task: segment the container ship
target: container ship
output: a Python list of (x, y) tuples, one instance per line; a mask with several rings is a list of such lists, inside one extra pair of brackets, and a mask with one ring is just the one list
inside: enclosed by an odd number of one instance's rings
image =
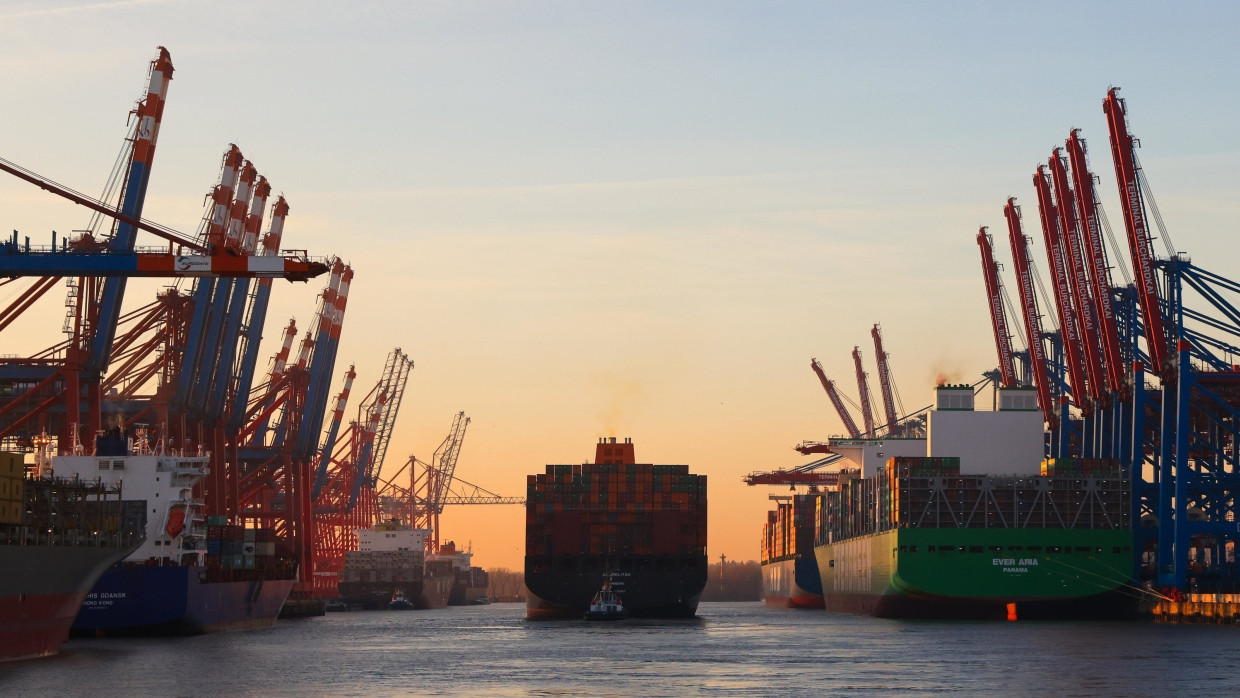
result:
[(0, 662), (54, 655), (69, 635), (72, 623), (95, 582), (106, 569), (136, 548), (142, 540), (141, 507), (128, 506), (120, 500), (120, 487), (105, 486), (99, 482), (26, 475), (22, 454), (0, 453), (0, 567), (4, 572), (0, 577)]
[(81, 636), (196, 634), (272, 626), (297, 578), (294, 559), (277, 553), (274, 531), (229, 525), (225, 517), (203, 517), (203, 501), (194, 497), (193, 490), (206, 474), (210, 456), (157, 452), (150, 449), (142, 429), (132, 441), (115, 433), (99, 437), (95, 456), (54, 456), (51, 466), (57, 475), (118, 485), (123, 481), (126, 502), (140, 502), (145, 519), (145, 541), (122, 561), (108, 569), (93, 586), (72, 626), (72, 634)]
[(447, 560), (453, 565), (454, 581), (447, 605), (457, 606), (488, 602), (489, 574), (480, 567), (472, 566), (472, 553), (467, 551), (458, 551), (453, 540), (440, 545), (438, 552), (430, 556), (430, 560)]
[(818, 494), (798, 494), (783, 499), (773, 511), (768, 512), (768, 520), (764, 526), (760, 558), (764, 600), (767, 606), (797, 608), (824, 608), (821, 579), (814, 551), (814, 539)]
[(345, 552), (345, 565), (340, 574), (338, 589), (341, 601), (371, 610), (385, 609), (394, 598), (400, 597), (410, 601), (415, 609), (438, 609), (448, 605), (456, 577), (451, 559), (429, 559), (425, 551), (430, 529), (415, 529), (393, 522), (378, 524), (370, 529), (358, 529), (359, 550)]
[(1041, 413), (1028, 389), (999, 389), (999, 410), (974, 412), (971, 386), (943, 386), (936, 390), (936, 409), (929, 412), (925, 455), (881, 456), (893, 450), (910, 450), (912, 444), (867, 440), (841, 441), (839, 450), (861, 467), (841, 473), (838, 489), (822, 493), (817, 500), (815, 549), (827, 610), (894, 618), (1005, 619), (1114, 618), (1134, 615), (1137, 595), (1130, 586), (1132, 566), (1132, 502), (1128, 475), (1115, 459), (1042, 461), (1043, 442)]
[(600, 439), (593, 464), (547, 465), (545, 473), (527, 476), (525, 584), (527, 588), (527, 615), (528, 619), (582, 618), (607, 578), (633, 617), (693, 617), (707, 580), (706, 536), (707, 527), (706, 476), (691, 474), (687, 465), (637, 464), (631, 439), (618, 444), (615, 438)]

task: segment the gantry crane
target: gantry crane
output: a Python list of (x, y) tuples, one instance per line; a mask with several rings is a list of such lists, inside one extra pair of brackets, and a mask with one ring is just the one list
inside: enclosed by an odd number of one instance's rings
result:
[(865, 427), (865, 436), (870, 437), (876, 436), (875, 422), (868, 384), (868, 377), (863, 367), (861, 353), (858, 346), (854, 346), (852, 354), (859, 390), (862, 416)]
[(819, 379), (830, 400), (840, 417), (848, 433), (851, 438), (860, 438), (861, 434), (854, 421), (844, 404), (833, 382), (826, 375), (821, 365), (816, 358), (811, 358), (811, 367)]
[(1058, 425), (1055, 416), (1056, 406), (1052, 398), (1050, 380), (1040, 313), (1033, 280), (1033, 270), (1028, 251), (1028, 240), (1023, 233), (1019, 207), (1015, 206), (1015, 197), (1009, 197), (1003, 211), (1009, 228), (1009, 239), (1018, 281), (1018, 288), (1035, 386), (1044, 419), (1057, 431)]
[(986, 226), (979, 228), (977, 238), (982, 260), (983, 273), (987, 294), (988, 304), (996, 345), (1002, 386), (1008, 387), (1017, 385), (1014, 356), (1003, 303), (1002, 286), (998, 273), (998, 264), (994, 261), (992, 242)]
[(898, 415), (894, 385), (889, 365), (889, 357), (883, 347), (880, 327), (877, 323), (872, 326), (871, 333), (874, 345), (881, 393), (886, 421), (887, 434), (895, 434), (897, 430)]
[[(455, 415), (448, 434), (435, 451), (430, 462), (424, 462), (412, 455), (392, 476), (380, 480), (377, 486), (380, 502), (380, 521), (394, 520), (408, 527), (431, 530), (427, 540), (428, 553), (439, 552), (440, 530), (439, 518), (447, 504), (525, 504), (525, 498), (502, 496), (461, 479), (455, 473), (469, 420), (463, 411)], [(401, 484), (402, 477), (408, 477), (408, 485)]]

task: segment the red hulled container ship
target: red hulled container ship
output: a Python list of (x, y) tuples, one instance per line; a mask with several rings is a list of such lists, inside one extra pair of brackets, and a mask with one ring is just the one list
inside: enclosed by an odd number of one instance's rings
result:
[(630, 438), (619, 444), (614, 437), (599, 440), (594, 463), (546, 466), (546, 472), (527, 477), (525, 582), (528, 591), (527, 612), (528, 619), (582, 618), (607, 577), (633, 617), (693, 617), (707, 579), (706, 536), (707, 527), (706, 476), (691, 474), (687, 465), (637, 464)]
[(131, 552), (142, 542), (141, 507), (135, 509), (120, 500), (120, 487), (108, 487), (97, 482), (25, 475), (22, 455), (0, 452), (0, 576), (0, 661), (39, 657), (55, 654), (70, 633), (70, 628), (91, 588), (107, 568)]

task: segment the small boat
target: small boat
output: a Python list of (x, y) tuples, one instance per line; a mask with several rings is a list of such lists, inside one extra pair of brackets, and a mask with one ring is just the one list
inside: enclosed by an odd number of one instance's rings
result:
[(413, 602), (406, 598), (402, 592), (398, 591), (393, 596), (388, 605), (388, 610), (413, 610), (415, 607)]
[(486, 597), (486, 596), (478, 597), (472, 600), (473, 605), (488, 605), (492, 603), (490, 598)]
[(619, 595), (613, 587), (609, 576), (605, 579), (602, 587), (592, 600), (588, 612), (584, 615), (585, 620), (599, 620), (606, 621), (627, 619), (630, 613), (624, 607)]
[(346, 612), (350, 610), (348, 604), (339, 600), (331, 600), (326, 603), (325, 610), (328, 612)]

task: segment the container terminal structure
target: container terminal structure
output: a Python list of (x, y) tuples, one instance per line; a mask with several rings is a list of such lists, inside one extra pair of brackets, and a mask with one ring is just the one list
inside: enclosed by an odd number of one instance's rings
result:
[[(140, 430), (151, 453), (160, 457), (204, 459), (203, 478), (191, 491), (197, 513), (249, 531), (270, 530), (278, 557), (293, 560), (298, 578), (291, 598), (312, 601), (336, 595), (333, 569), (343, 559), (342, 530), (369, 526), (378, 518), (374, 485), (412, 362), (397, 349), (390, 356), (378, 386), (365, 399), (356, 420), (342, 426), (352, 368), (328, 424), (328, 399), (353, 271), (339, 257), (315, 258), (300, 250), (281, 250), (290, 206), (234, 144), (227, 147), (199, 229), (191, 236), (141, 217), (173, 72), (170, 53), (160, 46), (153, 61), (114, 175), (100, 201), (11, 162), (0, 160), (0, 170), (92, 211), (90, 223), (70, 237), (52, 233), (50, 246), (35, 244), (16, 233), (0, 242), (0, 273), (8, 300), (0, 310), (0, 333), (24, 314), (40, 312), (38, 303), (63, 289), (63, 340), (24, 358), (0, 358), (0, 446), (15, 452), (35, 453), (45, 443), (55, 457), (103, 456), (104, 441), (118, 438), (126, 450)], [(257, 368), (274, 280), (305, 281), (321, 276), (328, 277), (310, 328), (299, 342), (296, 320), (285, 326), (282, 344), (265, 376)], [(174, 281), (144, 305), (125, 289), (128, 278), (161, 277)], [(206, 539), (190, 536), (181, 552), (208, 555)], [(160, 238), (160, 245), (139, 244), (139, 232)]]
[[(1111, 87), (1102, 102), (1121, 211), (1125, 248), (1116, 246), (1102, 208), (1101, 181), (1091, 170), (1082, 129), (1072, 129), (1032, 176), (1051, 292), (1045, 294), (1019, 203), (1011, 196), (1002, 205), (1016, 284), (1016, 310), (1011, 312), (992, 236), (984, 225), (976, 235), (999, 367), (984, 374), (1000, 396), (1024, 389), (1042, 427), (1036, 431), (1045, 470), (1029, 477), (1096, 480), (1117, 497), (1116, 477), (1123, 479), (1129, 508), (1126, 541), (1109, 547), (1127, 551), (1122, 562), (1130, 593), (1142, 599), (1142, 610), (1163, 616), (1189, 594), (1195, 600), (1236, 590), (1237, 494), (1240, 483), (1236, 444), (1240, 431), (1240, 347), (1239, 283), (1218, 272), (1207, 270), (1172, 245), (1138, 159), (1126, 101)], [(750, 475), (749, 481), (768, 484), (816, 484), (837, 497), (882, 489), (883, 485), (841, 475), (859, 458), (927, 457), (925, 447), (891, 434), (864, 434), (847, 418), (848, 435), (800, 445), (798, 451), (828, 456), (799, 468)], [(911, 471), (901, 481), (885, 483), (891, 497), (919, 498)], [(923, 477), (956, 478), (955, 472), (927, 473)], [(1111, 274), (1117, 271), (1132, 282), (1117, 283)], [(1156, 255), (1154, 240), (1161, 239), (1165, 255)]]
[(609, 438), (598, 441), (594, 463), (546, 466), (546, 472), (527, 476), (525, 581), (528, 592), (527, 615), (528, 619), (582, 618), (607, 578), (633, 617), (693, 617), (707, 580), (706, 537), (706, 476), (690, 473), (687, 465), (637, 464), (633, 441)]

